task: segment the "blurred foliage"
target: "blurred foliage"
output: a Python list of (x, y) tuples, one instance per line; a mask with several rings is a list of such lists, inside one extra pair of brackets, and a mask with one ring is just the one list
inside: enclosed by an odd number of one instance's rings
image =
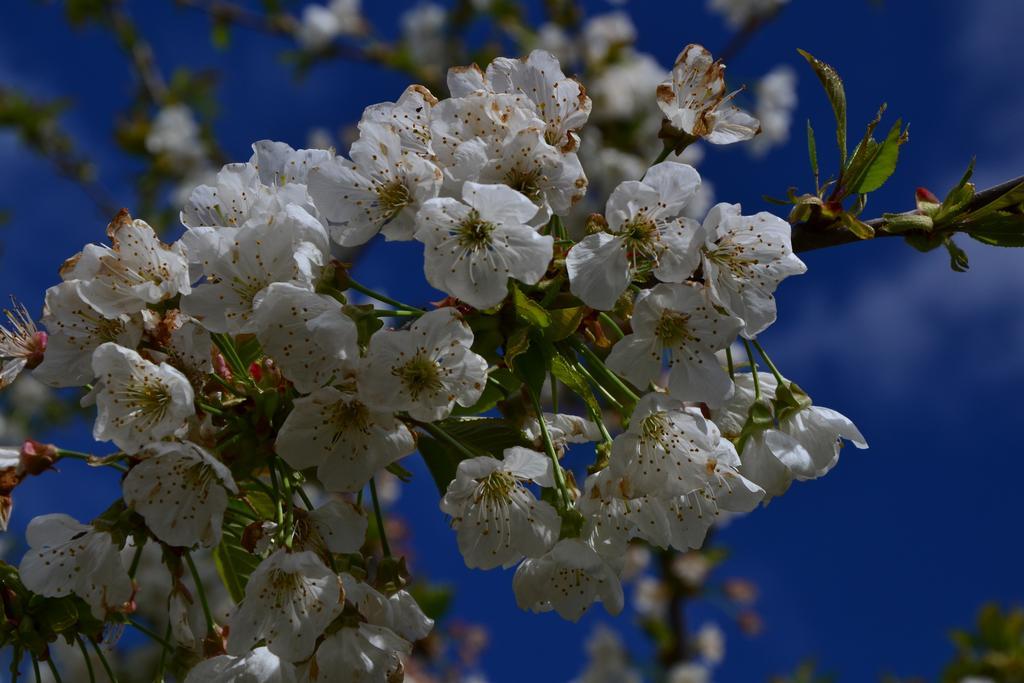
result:
[(946, 667), (941, 680), (945, 683), (958, 683), (971, 676), (989, 679), (995, 683), (1024, 683), (1024, 608), (1018, 607), (1003, 609), (998, 604), (987, 604), (980, 609), (973, 629), (957, 630), (950, 634), (956, 648), (956, 658)]

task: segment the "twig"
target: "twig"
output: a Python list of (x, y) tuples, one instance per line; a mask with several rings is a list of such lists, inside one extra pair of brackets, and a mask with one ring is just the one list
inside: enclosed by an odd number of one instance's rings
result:
[[(794, 251), (798, 253), (850, 243), (865, 241), (851, 232), (843, 228), (837, 223), (817, 223), (809, 222), (795, 225), (792, 231), (792, 242)], [(968, 214), (1001, 196), (1015, 187), (1024, 183), (1023, 175), (995, 186), (978, 192), (962, 211), (963, 214)], [(916, 230), (894, 233), (881, 230), (887, 220), (883, 218), (876, 218), (864, 222), (875, 229), (875, 238), (915, 235), (932, 236), (962, 232), (962, 226), (955, 221), (948, 226), (931, 232)], [(915, 211), (909, 211), (902, 215), (914, 215)]]

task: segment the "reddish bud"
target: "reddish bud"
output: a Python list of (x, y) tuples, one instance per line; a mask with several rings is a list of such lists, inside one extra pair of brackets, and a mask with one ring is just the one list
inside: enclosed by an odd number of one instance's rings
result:
[(45, 444), (33, 439), (26, 439), (22, 445), (19, 456), (20, 466), (23, 472), (32, 475), (38, 475), (52, 468), (58, 457), (58, 450), (53, 444)]
[(926, 188), (918, 187), (915, 192), (915, 195), (917, 202), (925, 202), (935, 204), (941, 204), (941, 200), (936, 195)]

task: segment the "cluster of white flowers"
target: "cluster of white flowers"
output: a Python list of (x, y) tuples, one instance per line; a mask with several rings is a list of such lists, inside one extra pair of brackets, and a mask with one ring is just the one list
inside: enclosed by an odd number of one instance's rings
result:
[[(4, 379), (30, 365), (49, 386), (88, 386), (85, 402), (97, 406), (94, 437), (117, 447), (113, 460), (125, 468), (122, 505), (87, 526), (60, 514), (33, 520), (21, 569), (27, 588), (45, 596), (78, 595), (99, 619), (130, 609), (133, 582), (119, 552), (129, 537), (175, 549), (222, 548), (245, 525), (240, 551), (250, 553), (256, 569), (239, 579), (245, 590), (229, 619), (224, 653), (200, 663), (186, 680), (395, 680), (413, 644), (433, 626), (407, 591), (384, 539), (384, 559), (370, 572), (361, 554), (369, 527), (361, 493), (382, 472), (430, 437), (453, 462), (441, 501), (468, 567), (518, 566), (512, 584), (519, 606), (576, 620), (596, 601), (613, 613), (622, 609), (626, 549), (633, 539), (682, 550), (699, 547), (720, 511), (747, 512), (794, 480), (820, 477), (836, 463), (842, 438), (864, 445), (854, 425), (836, 412), (816, 407), (763, 356), (772, 374), (720, 360), (738, 337), (753, 342), (776, 318), (775, 290), (783, 278), (806, 271), (791, 249), (789, 223), (768, 213), (744, 215), (738, 205), (718, 204), (699, 222), (685, 212), (702, 185), (696, 169), (674, 160), (663, 160), (617, 186), (580, 241), (571, 240), (562, 220), (588, 189), (577, 151), (593, 104), (580, 83), (566, 76), (552, 54), (537, 49), (527, 57), (449, 70), (449, 98), (439, 101), (423, 86), (410, 86), (397, 101), (367, 107), (347, 157), (262, 140), (249, 162), (224, 166), (213, 184), (197, 187), (180, 213), (185, 235), (167, 246), (146, 223), (122, 213), (109, 226), (110, 246), (89, 245), (61, 268), (62, 281), (46, 293), (45, 338), (23, 319), (0, 340), (16, 359), (5, 361)], [(750, 139), (759, 122), (731, 104), (719, 65), (701, 46), (687, 46), (668, 79), (645, 94), (664, 114), (667, 142), (663, 159), (698, 138), (715, 144)], [(378, 235), (423, 244), (425, 278), (449, 297), (429, 311), (384, 297), (354, 282), (330, 250), (364, 244)], [(539, 387), (522, 358), (539, 355), (541, 364), (588, 406), (588, 417), (542, 412)], [(595, 441), (598, 457), (580, 488), (561, 459)], [(498, 420), (516, 444), (498, 446), (461, 435)], [(467, 419), (490, 409), (495, 390), (526, 407), (503, 418)], [(331, 497), (318, 507), (298, 501), (305, 480), (314, 479)], [(353, 305), (345, 294), (351, 287), (393, 308)], [(551, 339), (543, 329), (567, 311), (572, 324)], [(618, 414), (618, 424), (600, 409), (591, 388)], [(616, 336), (607, 355), (593, 341)], [(409, 321), (396, 329), (380, 327), (380, 319)], [(220, 632), (211, 619), (206, 652)], [(611, 24), (604, 41), (619, 41)]]

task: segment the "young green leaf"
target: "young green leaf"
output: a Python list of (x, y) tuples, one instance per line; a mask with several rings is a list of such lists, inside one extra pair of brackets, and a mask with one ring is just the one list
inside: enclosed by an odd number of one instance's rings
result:
[(853, 189), (857, 194), (866, 194), (877, 190), (886, 182), (896, 169), (898, 158), (899, 148), (906, 140), (905, 131), (902, 131), (902, 120), (897, 120), (882, 143), (878, 147), (870, 162), (868, 163)]
[(845, 168), (847, 160), (847, 105), (844, 87), (838, 72), (830, 65), (819, 60), (809, 53), (803, 50), (797, 50), (811, 65), (821, 82), (830, 100), (836, 121), (836, 134), (840, 157), (841, 166)]
[(811, 168), (814, 176), (816, 192), (820, 191), (820, 174), (816, 141), (812, 125), (810, 119), (807, 120), (807, 137), (808, 151)]
[(1024, 247), (1024, 215), (1000, 213), (988, 216), (974, 224), (966, 232), (976, 240), (992, 246), (1009, 247)]

